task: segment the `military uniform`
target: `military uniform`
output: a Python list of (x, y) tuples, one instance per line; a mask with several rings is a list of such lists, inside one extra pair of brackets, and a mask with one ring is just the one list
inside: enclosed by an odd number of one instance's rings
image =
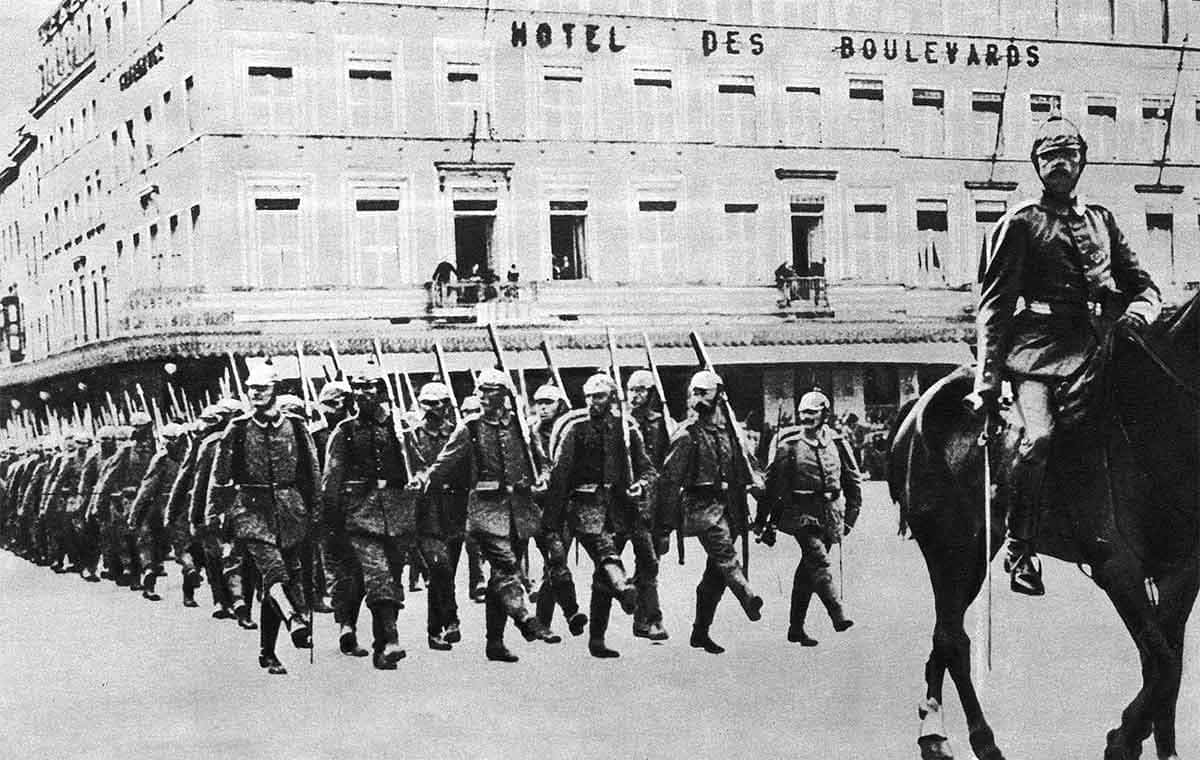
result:
[(140, 484), (148, 469), (155, 452), (155, 445), (149, 427), (139, 430), (135, 438), (121, 446), (105, 466), (99, 477), (97, 498), (94, 504), (102, 529), (105, 561), (110, 577), (120, 585), (127, 585), (134, 590), (141, 590), (136, 561), (135, 537), (129, 527), (129, 515)]
[(208, 514), (208, 499), (218, 447), (225, 432), (224, 428), (210, 433), (201, 440), (198, 447), (194, 478), (188, 494), (188, 521), (191, 531), (199, 540), (203, 549), (205, 570), (214, 606), (212, 617), (219, 619), (236, 619), (241, 627), (248, 629), (258, 628), (251, 618), (254, 578), (245, 556), (244, 547), (234, 540), (233, 526), (224, 524), (220, 514)]
[(60, 568), (63, 555), (68, 555), (74, 567), (80, 570), (84, 567), (81, 528), (75, 524), (79, 514), (79, 483), (87, 453), (87, 439), (78, 436), (72, 444), (73, 448), (62, 455), (54, 477), (48, 488), (48, 511), (54, 524), (51, 528), (51, 555)]
[[(658, 592), (659, 559), (654, 544), (655, 517), (653, 513), (653, 505), (657, 504), (657, 482), (648, 486), (645, 498), (646, 506), (635, 526), (635, 572), (633, 581), (638, 591), (638, 606), (634, 618), (634, 635), (659, 640), (666, 639), (666, 633), (662, 626), (662, 613)], [(639, 407), (633, 407), (630, 416), (637, 423), (647, 458), (656, 472), (661, 471), (669, 446), (669, 436), (665, 416), (646, 405)]]
[(724, 650), (711, 642), (708, 633), (726, 586), (732, 591), (751, 620), (759, 620), (762, 601), (751, 589), (736, 554), (733, 538), (748, 529), (744, 492), (753, 482), (753, 477), (737, 454), (737, 448), (722, 412), (714, 410), (704, 414), (696, 415), (683, 422), (672, 437), (659, 482), (659, 494), (662, 516), (685, 536), (697, 536), (707, 555), (705, 571), (697, 588), (696, 613), (691, 644), (716, 654)]
[(135, 539), (142, 576), (142, 593), (145, 598), (156, 601), (161, 598), (155, 591), (157, 575), (162, 566), (162, 557), (159, 551), (162, 535), (166, 528), (166, 507), (170, 491), (179, 473), (181, 459), (187, 453), (183, 448), (187, 443), (177, 439), (182, 430), (177, 430), (171, 435), (164, 434), (166, 445), (154, 455), (148, 466), (132, 503), (128, 519), (128, 526)]
[(811, 438), (797, 430), (781, 437), (768, 469), (765, 498), (756, 521), (756, 525), (774, 525), (779, 531), (795, 537), (803, 555), (794, 573), (788, 639), (809, 644), (816, 644), (803, 630), (811, 596), (815, 592), (826, 608), (836, 629), (849, 628), (830, 570), (828, 552), (856, 522), (862, 504), (861, 475), (848, 442), (825, 424)]
[[(537, 473), (527, 463), (520, 418), (506, 408), (468, 419), (457, 428), (427, 473), (428, 489), (435, 493), (444, 486), (465, 483), (470, 489), (467, 500), (467, 531), (475, 540), (491, 571), (485, 606), (487, 654), (490, 659), (512, 662), (517, 658), (504, 646), (503, 633), (507, 618), (511, 617), (528, 640), (559, 641), (527, 610), (516, 546), (521, 546), (540, 529), (541, 516), (532, 492)], [(495, 387), (484, 383), (507, 384), (507, 378), (492, 369), (480, 373), (480, 389)], [(534, 449), (535, 466), (539, 466), (539, 449)], [(465, 481), (460, 480), (464, 466), (468, 475)]]
[(362, 573), (365, 601), (373, 616), (374, 646), (377, 666), (387, 656), (393, 663), (405, 655), (397, 644), (396, 617), (404, 599), (401, 577), (406, 553), (416, 539), (417, 493), (406, 488), (408, 482), (402, 445), (396, 433), (392, 413), (380, 407), (371, 407), (341, 422), (334, 431), (329, 441), (322, 484), (325, 503), (340, 516), (348, 539)]
[[(643, 492), (654, 482), (655, 472), (645, 454), (640, 433), (631, 427), (627, 452), (621, 427), (623, 419), (607, 411), (573, 419), (564, 430), (550, 475), (547, 499), (548, 513), (561, 514), (594, 563), (589, 616), (589, 648), (594, 656), (613, 656), (617, 653), (605, 646), (605, 637), (613, 599), (618, 597), (625, 612), (633, 614), (639, 599), (638, 590), (628, 581), (620, 555), (625, 543), (632, 535), (636, 555), (654, 554), (648, 531), (637, 529), (644, 519), (639, 513), (639, 502), (629, 497), (625, 491), (636, 484)], [(629, 482), (625, 457), (630, 459), (635, 483)]]
[[(301, 550), (312, 523), (319, 518), (319, 476), (315, 449), (302, 418), (278, 412), (272, 403), (252, 413), (233, 419), (218, 444), (209, 487), (206, 523), (223, 520), (232, 537), (252, 561), (261, 579), (263, 598), (260, 631), (260, 665), (274, 673), (286, 672), (275, 655), (275, 643), (281, 624), (286, 624), (296, 647), (311, 648), (311, 630), (303, 591)], [(253, 376), (245, 382), (251, 388)]]
[(77, 493), (79, 505), (74, 516), (79, 544), (78, 549), (84, 579), (94, 583), (99, 580), (97, 573), (101, 556), (101, 527), (96, 515), (95, 503), (98, 497), (99, 476), (105, 464), (116, 452), (115, 430), (105, 427), (99, 433), (100, 442), (88, 450), (80, 473)]
[(195, 481), (200, 445), (210, 427), (194, 427), (189, 434), (189, 443), (186, 454), (171, 485), (165, 508), (165, 530), (175, 558), (180, 567), (184, 607), (197, 607), (194, 597), (195, 591), (200, 585), (201, 570), (205, 567), (204, 550), (198, 534), (194, 535), (190, 521), (190, 493)]

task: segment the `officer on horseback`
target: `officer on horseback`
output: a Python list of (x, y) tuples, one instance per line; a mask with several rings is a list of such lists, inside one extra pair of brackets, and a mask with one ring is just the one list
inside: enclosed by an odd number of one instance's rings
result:
[(1030, 155), (1044, 189), (1040, 198), (1016, 205), (994, 226), (981, 270), (980, 302), (977, 317), (978, 363), (970, 407), (997, 411), (1002, 379), (1009, 379), (1024, 431), (1012, 468), (1007, 526), (1008, 548), (1005, 564), (1014, 591), (1030, 595), (1044, 595), (1039, 563), (1034, 550), (1040, 501), (1051, 435), (1055, 427), (1056, 388), (1080, 372), (1099, 345), (1096, 316), (1112, 318), (1138, 331), (1155, 321), (1161, 309), (1160, 292), (1129, 246), (1109, 209), (1080, 200), (1075, 191), (1087, 157), (1087, 144), (1074, 124), (1055, 113), (1040, 128)]

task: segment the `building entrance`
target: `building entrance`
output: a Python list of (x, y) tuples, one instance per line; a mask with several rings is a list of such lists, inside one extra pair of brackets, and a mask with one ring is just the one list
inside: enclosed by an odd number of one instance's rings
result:
[(792, 264), (797, 276), (825, 276), (825, 254), (822, 243), (822, 226), (824, 206), (822, 197), (793, 197), (790, 206)]
[(495, 216), (470, 215), (455, 217), (455, 230), (456, 266), (460, 278), (482, 276), (491, 269), (493, 232)]

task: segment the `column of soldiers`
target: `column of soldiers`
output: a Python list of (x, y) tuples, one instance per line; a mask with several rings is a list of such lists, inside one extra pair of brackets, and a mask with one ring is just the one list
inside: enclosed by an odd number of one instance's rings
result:
[[(206, 580), (211, 592), (212, 616), (260, 633), (259, 664), (271, 674), (287, 673), (275, 647), (282, 627), (296, 648), (312, 648), (312, 614), (330, 602), (342, 655), (370, 658), (375, 668), (392, 671), (405, 656), (396, 623), (406, 601), (402, 572), (418, 555), (428, 574), (426, 630), (429, 649), (445, 652), (464, 639), (456, 595), (458, 563), (467, 547), (471, 596), (484, 604), (484, 653), (490, 661), (517, 662), (504, 637), (510, 619), (526, 641), (561, 642), (550, 626), (557, 605), (573, 637), (588, 632), (587, 649), (596, 659), (619, 657), (606, 640), (614, 600), (632, 619), (633, 636), (658, 643), (667, 639), (657, 585), (660, 558), (668, 552), (670, 533), (697, 537), (707, 559), (696, 593), (690, 646), (716, 655), (725, 650), (710, 635), (719, 602), (728, 587), (750, 621), (759, 621), (764, 600), (751, 588), (734, 543), (751, 529), (772, 546), (776, 529), (795, 536), (803, 554), (794, 577), (788, 641), (816, 646), (804, 627), (809, 600), (815, 592), (839, 633), (854, 625), (841, 608), (827, 553), (853, 525), (861, 504), (858, 468), (848, 446), (828, 425), (829, 401), (818, 392), (801, 399), (798, 426), (777, 435), (765, 476), (740, 451), (736, 429), (723, 410), (723, 383), (710, 369), (695, 373), (688, 388), (688, 419), (676, 424), (665, 414), (652, 373), (639, 369), (627, 380), (628, 409), (618, 413), (619, 391), (611, 375), (597, 372), (584, 383), (585, 408), (572, 410), (562, 389), (550, 383), (533, 394), (537, 413), (526, 420), (510, 377), (497, 369), (480, 371), (475, 394), (456, 410), (452, 390), (441, 382), (427, 383), (417, 395), (418, 410), (406, 415), (389, 400), (388, 381), (376, 364), (363, 371), (325, 385), (312, 410), (300, 398), (278, 394), (270, 366), (256, 367), (246, 380), (246, 402), (226, 399), (205, 408), (189, 427), (170, 422), (156, 431), (149, 415), (134, 413), (126, 426), (102, 426), (95, 443), (84, 433), (0, 451), (0, 536), (7, 548), (56, 572), (77, 572), (90, 583), (105, 578), (159, 602), (158, 582), (170, 557), (180, 569), (183, 606), (197, 607), (196, 592)], [(567, 554), (576, 541), (592, 562), (589, 611), (581, 611)], [(543, 559), (540, 588), (530, 595), (526, 553), (532, 539)], [(371, 620), (370, 651), (357, 630), (364, 604)], [(627, 544), (633, 546), (633, 573), (621, 559)], [(255, 593), (261, 600), (258, 624), (251, 617)], [(748, 496), (758, 500), (758, 516), (751, 522)]]

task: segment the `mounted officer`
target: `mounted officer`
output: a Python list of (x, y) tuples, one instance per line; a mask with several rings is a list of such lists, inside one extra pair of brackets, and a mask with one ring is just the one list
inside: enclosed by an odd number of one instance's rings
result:
[[(1108, 208), (1081, 201), (1075, 189), (1086, 163), (1088, 146), (1074, 124), (1055, 113), (1042, 125), (1031, 150), (1031, 159), (1044, 187), (1041, 198), (1016, 205), (994, 226), (981, 272), (981, 293), (977, 318), (978, 362), (975, 384), (967, 405), (996, 412), (1003, 379), (1011, 380), (1016, 408), (1025, 430), (1013, 462), (1007, 526), (1008, 548), (1005, 566), (1012, 576), (1012, 590), (1033, 596), (1045, 593), (1034, 548), (1042, 487), (1058, 405), (1056, 390), (1063, 381), (1079, 373), (1100, 344), (1095, 316), (1115, 320), (1138, 331), (1156, 320), (1162, 307), (1159, 290), (1137, 259)], [(1016, 312), (1018, 300), (1024, 300), (1024, 310)]]

